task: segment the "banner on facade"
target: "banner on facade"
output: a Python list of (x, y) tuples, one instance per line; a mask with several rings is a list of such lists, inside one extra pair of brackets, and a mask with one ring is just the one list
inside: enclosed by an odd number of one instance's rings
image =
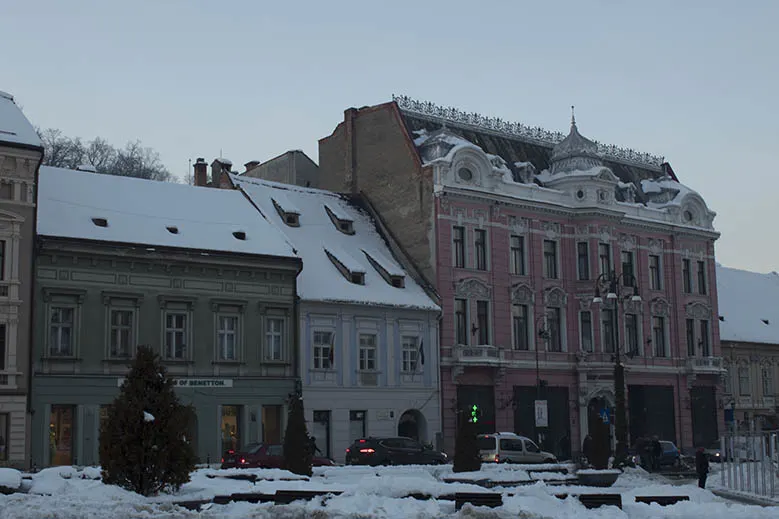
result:
[(535, 400), (535, 427), (548, 427), (548, 411), (547, 400)]
[[(178, 378), (173, 380), (173, 387), (190, 388), (233, 388), (233, 379), (212, 379), (190, 378)], [(125, 378), (117, 378), (117, 386), (120, 387), (124, 382)]]

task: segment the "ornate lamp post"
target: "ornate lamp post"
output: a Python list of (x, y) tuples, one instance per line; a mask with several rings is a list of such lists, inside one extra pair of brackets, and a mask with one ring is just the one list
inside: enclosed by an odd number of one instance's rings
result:
[[(631, 273), (624, 272), (620, 274), (612, 271), (598, 276), (595, 283), (595, 296), (592, 302), (597, 305), (613, 305), (612, 320), (612, 346), (614, 353), (614, 364), (615, 420), (615, 430), (617, 442), (615, 456), (615, 463), (623, 461), (627, 454), (627, 430), (624, 367), (621, 362), (619, 340), (619, 310), (621, 306), (620, 302), (627, 300), (635, 302), (641, 302), (637, 280)], [(606, 303), (601, 295), (605, 293)]]
[[(550, 338), (550, 334), (547, 321), (547, 314), (546, 310), (542, 315), (538, 316), (535, 321), (535, 329), (538, 330), (537, 335), (542, 340), (541, 343), (544, 347), (546, 352), (547, 348), (546, 346)], [(536, 374), (536, 402), (544, 402), (543, 406), (547, 408), (548, 414), (548, 406), (545, 399), (542, 394), (542, 382), (540, 378), (540, 374), (539, 355), (540, 345), (536, 343), (535, 348)], [(539, 424), (539, 418), (537, 415), (534, 421), (536, 436), (536, 440), (540, 446), (543, 446), (542, 434), (542, 430), (549, 425)], [(535, 409), (534, 414), (539, 413)]]

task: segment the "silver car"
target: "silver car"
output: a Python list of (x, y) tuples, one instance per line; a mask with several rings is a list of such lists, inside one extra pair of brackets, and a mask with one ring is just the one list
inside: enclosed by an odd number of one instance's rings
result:
[(532, 439), (512, 433), (505, 432), (480, 435), (477, 439), (479, 445), (482, 462), (501, 463), (521, 463), (525, 464), (544, 463), (557, 463), (557, 458), (551, 453), (542, 451)]

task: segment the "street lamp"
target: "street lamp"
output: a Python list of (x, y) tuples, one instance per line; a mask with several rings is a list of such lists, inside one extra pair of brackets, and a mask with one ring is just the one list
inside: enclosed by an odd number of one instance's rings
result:
[(636, 302), (642, 302), (637, 281), (633, 274), (626, 272), (619, 274), (613, 271), (599, 275), (595, 283), (595, 296), (592, 303), (599, 305), (605, 303), (601, 293), (606, 293), (606, 305), (613, 305), (614, 311), (611, 317), (613, 321), (612, 328), (612, 343), (614, 354), (615, 416), (615, 430), (617, 442), (615, 456), (615, 464), (624, 460), (627, 454), (627, 432), (624, 367), (621, 363), (619, 341), (619, 309), (621, 300)]
[[(548, 327), (547, 315), (546, 310), (542, 315), (538, 316), (535, 321), (535, 329), (539, 331), (536, 333), (546, 347), (550, 338), (550, 333)], [(548, 406), (546, 400), (542, 399), (541, 390), (540, 368), (539, 361), (539, 344), (535, 344), (536, 376), (536, 402), (542, 402), (541, 404), (535, 403), (536, 408), (539, 405), (547, 408), (547, 417), (548, 415)], [(540, 428), (548, 427), (548, 423), (539, 423), (538, 411), (534, 410), (535, 419), (534, 421), (536, 436), (539, 445), (543, 445)], [(549, 350), (548, 347), (544, 349)]]

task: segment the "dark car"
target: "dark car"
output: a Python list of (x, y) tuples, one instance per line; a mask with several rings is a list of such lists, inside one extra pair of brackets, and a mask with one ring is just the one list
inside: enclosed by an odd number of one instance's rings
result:
[[(246, 448), (239, 451), (227, 451), (222, 459), (221, 468), (283, 468), (284, 464), (283, 449), (283, 445), (277, 444), (252, 443), (246, 446)], [(315, 456), (312, 460), (312, 466), (334, 466), (335, 462), (325, 457), (319, 457)]]
[(670, 441), (659, 441), (663, 451), (659, 461), (660, 466), (679, 466), (681, 457), (678, 449), (674, 443)]
[(446, 454), (432, 449), (410, 438), (402, 437), (378, 438), (370, 437), (357, 440), (346, 450), (346, 465), (415, 465), (448, 464), (448, 458)]

